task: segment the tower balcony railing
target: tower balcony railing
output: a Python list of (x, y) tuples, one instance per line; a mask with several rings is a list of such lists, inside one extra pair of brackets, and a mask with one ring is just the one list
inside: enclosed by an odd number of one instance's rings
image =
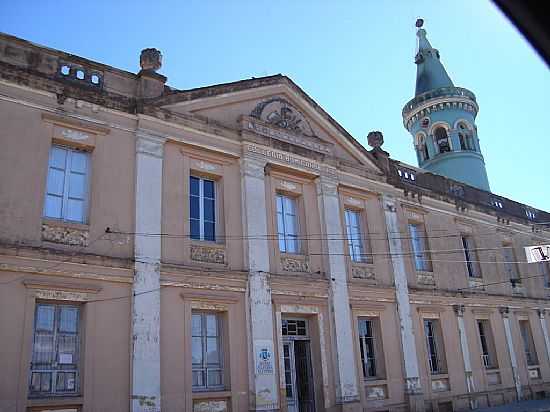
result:
[(459, 87), (443, 87), (429, 91), (419, 95), (407, 102), (403, 109), (403, 116), (405, 116), (416, 108), (423, 103), (429, 100), (434, 98), (445, 97), (464, 97), (476, 102), (475, 94), (467, 89)]

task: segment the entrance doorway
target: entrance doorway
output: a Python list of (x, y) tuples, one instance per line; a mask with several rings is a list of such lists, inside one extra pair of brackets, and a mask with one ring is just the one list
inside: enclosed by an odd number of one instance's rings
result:
[(311, 358), (310, 341), (307, 322), (307, 319), (282, 319), (282, 326), (284, 367), (287, 407), (289, 412), (315, 412), (313, 377), (311, 362)]

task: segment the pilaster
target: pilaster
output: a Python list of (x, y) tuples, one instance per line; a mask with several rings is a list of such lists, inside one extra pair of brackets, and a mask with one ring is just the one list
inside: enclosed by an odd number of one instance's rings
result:
[[(458, 304), (453, 306), (454, 311), (457, 316), (458, 329), (461, 349), (463, 357), (464, 366), (466, 383), (468, 393), (475, 393), (475, 388), (472, 371), (471, 361), (468, 343), (464, 321), (464, 315), (465, 309), (464, 305)], [(475, 399), (470, 398), (470, 408), (473, 409), (477, 407)]]
[(550, 360), (550, 340), (549, 338), (547, 325), (545, 317), (546, 312), (545, 309), (538, 309), (538, 314), (544, 339), (546, 352), (549, 360)]
[(512, 369), (512, 373), (516, 390), (517, 398), (519, 400), (521, 400), (522, 396), (521, 382), (519, 377), (517, 361), (516, 355), (514, 350), (512, 337), (511, 332), (510, 320), (509, 315), (509, 307), (504, 306), (499, 308), (499, 312), (502, 314), (503, 320), (507, 345)]
[(250, 411), (278, 411), (280, 406), (277, 381), (275, 374), (274, 327), (269, 271), (269, 253), (267, 217), (265, 174), (266, 161), (252, 157), (246, 157), (241, 160), (241, 165), (243, 221), (243, 232), (247, 240), (245, 250), (245, 257), (249, 270), (249, 277), (247, 287), (247, 309), (249, 352), (250, 356), (249, 361)]
[(394, 199), (388, 196), (384, 196), (382, 200), (386, 223), (386, 227), (394, 275), (397, 308), (399, 317), (402, 349), (404, 362), (405, 380), (405, 392), (408, 398), (410, 410), (413, 411), (423, 410), (423, 396), (419, 373), (419, 369), (409, 295), (407, 276), (405, 268), (404, 253), (403, 246), (400, 237), (395, 234), (400, 232)]
[(163, 155), (164, 138), (138, 130), (136, 137), (135, 233), (135, 270), (133, 288), (132, 313), (132, 385), (131, 408), (132, 412), (152, 412), (161, 410), (160, 367), (160, 274), (161, 236), (143, 236), (147, 233), (161, 233), (161, 227)]
[(338, 194), (338, 182), (335, 174), (330, 176), (322, 175), (317, 180), (317, 192), (319, 208), (321, 214), (323, 238), (323, 249), (327, 256), (326, 262), (328, 270), (328, 276), (330, 280), (329, 303), (333, 317), (332, 322), (335, 327), (331, 329), (334, 334), (333, 339), (335, 343), (337, 363), (336, 380), (337, 384), (336, 393), (336, 402), (342, 405), (342, 410), (356, 410), (360, 409), (356, 365), (356, 360), (352, 349), (354, 345), (352, 331), (352, 319), (350, 307), (347, 279), (344, 242), (342, 238), (343, 231)]

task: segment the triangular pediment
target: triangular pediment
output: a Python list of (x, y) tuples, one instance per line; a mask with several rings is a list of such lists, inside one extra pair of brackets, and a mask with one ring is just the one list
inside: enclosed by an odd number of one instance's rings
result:
[(232, 83), (179, 92), (168, 96), (157, 103), (161, 108), (180, 114), (189, 114), (212, 120), (229, 128), (244, 129), (289, 144), (297, 146), (339, 159), (347, 164), (366, 167), (377, 174), (380, 170), (371, 154), (304, 92), (288, 78), (279, 75), (258, 79), (253, 79)]

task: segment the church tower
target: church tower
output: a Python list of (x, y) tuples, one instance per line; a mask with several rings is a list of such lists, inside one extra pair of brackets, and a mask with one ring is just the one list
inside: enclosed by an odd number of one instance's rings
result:
[(486, 191), (490, 191), (484, 160), (481, 153), (475, 120), (478, 110), (475, 94), (465, 88), (455, 87), (440, 60), (439, 50), (433, 48), (426, 37), (426, 32), (422, 27), (424, 21), (420, 18), (417, 22), (418, 49), (415, 59), (417, 70), (415, 97), (404, 106), (402, 113), (404, 125), (413, 137), (419, 166), (427, 171), (454, 179)]

